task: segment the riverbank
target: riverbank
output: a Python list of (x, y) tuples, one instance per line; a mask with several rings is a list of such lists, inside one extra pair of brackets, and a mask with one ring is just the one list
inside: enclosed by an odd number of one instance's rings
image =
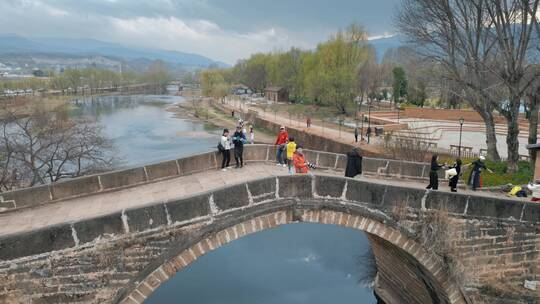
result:
[[(226, 113), (214, 105), (210, 98), (196, 98), (194, 99), (186, 100), (186, 102), (178, 103), (167, 108), (167, 111), (175, 113), (175, 117), (187, 119), (209, 123), (220, 129), (228, 128), (231, 132), (234, 130), (238, 120), (238, 116), (232, 117), (231, 113)], [(275, 142), (275, 135), (268, 130), (254, 123), (255, 141), (257, 143), (271, 144)], [(250, 122), (246, 122), (248, 126)]]

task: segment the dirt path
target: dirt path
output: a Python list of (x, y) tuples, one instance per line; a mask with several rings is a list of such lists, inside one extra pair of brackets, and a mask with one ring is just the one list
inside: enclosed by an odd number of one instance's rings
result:
[[(233, 118), (229, 113), (224, 113), (219, 109), (211, 105), (210, 99), (202, 98), (195, 101), (197, 109), (204, 109), (207, 111), (201, 111), (197, 114), (192, 102), (181, 103), (168, 108), (168, 111), (175, 113), (179, 117), (186, 117), (190, 119), (211, 123), (220, 129), (228, 128), (232, 133), (235, 128), (237, 123), (237, 118)], [(275, 135), (271, 134), (266, 129), (257, 128), (256, 125), (254, 130), (255, 136), (255, 142), (260, 143), (271, 144), (275, 142)]]

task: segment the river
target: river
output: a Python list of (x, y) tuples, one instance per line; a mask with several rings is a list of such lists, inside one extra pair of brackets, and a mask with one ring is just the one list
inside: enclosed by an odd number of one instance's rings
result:
[[(283, 226), (244, 237), (205, 255), (172, 278), (155, 291), (146, 303), (234, 304), (295, 303), (375, 303), (371, 288), (359, 283), (367, 268), (361, 261), (363, 255), (370, 249), (367, 239), (362, 232), (337, 226), (304, 223)], [(129, 167), (215, 150), (220, 131), (217, 127), (178, 117), (165, 109), (175, 103), (183, 101), (182, 97), (141, 95), (136, 96), (108, 96), (83, 99), (74, 102), (70, 115), (95, 120), (104, 126), (104, 134), (113, 141), (118, 155), (123, 159), (122, 166)]]

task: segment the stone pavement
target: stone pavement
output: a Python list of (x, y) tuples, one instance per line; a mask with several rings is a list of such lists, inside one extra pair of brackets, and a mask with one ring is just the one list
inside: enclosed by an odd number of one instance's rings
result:
[[(261, 178), (274, 176), (287, 175), (287, 168), (279, 167), (274, 164), (264, 163), (250, 163), (240, 169), (231, 168), (227, 171), (223, 172), (219, 170), (208, 171), (164, 180), (115, 191), (103, 192), (91, 195), (69, 199), (36, 207), (0, 215), (0, 235), (14, 234), (68, 222), (75, 222), (80, 220), (92, 218), (121, 211), (126, 209), (161, 203), (167, 201), (196, 195), (210, 190)], [(387, 185), (404, 186), (421, 189), (425, 187), (425, 183), (399, 179), (384, 179), (371, 176), (363, 176), (357, 178)], [(342, 176), (344, 172), (317, 169), (311, 172), (317, 175), (335, 175)], [(490, 196), (497, 197), (494, 193), (477, 192), (476, 195)], [(445, 181), (441, 181), (440, 191), (448, 191)], [(460, 191), (464, 193), (472, 194), (472, 191)]]

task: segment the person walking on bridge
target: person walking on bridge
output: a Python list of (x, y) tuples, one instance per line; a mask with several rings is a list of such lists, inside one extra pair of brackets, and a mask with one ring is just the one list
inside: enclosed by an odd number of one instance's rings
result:
[(236, 127), (236, 130), (232, 138), (234, 146), (234, 153), (236, 164), (235, 168), (239, 168), (243, 167), (243, 147), (246, 141), (246, 137), (242, 130), (242, 128), (240, 125)]
[(431, 161), (431, 165), (429, 177), (429, 184), (426, 188), (426, 189), (431, 190), (438, 190), (438, 175), (437, 171), (443, 167), (444, 165), (439, 164), (438, 161), (438, 155), (434, 154), (432, 157)]
[(285, 156), (286, 156), (284, 152), (285, 150), (285, 146), (287, 142), (288, 138), (288, 134), (284, 126), (281, 126), (275, 144), (277, 147), (277, 152), (276, 156), (277, 160), (277, 165), (281, 165), (285, 167), (286, 167), (285, 162)]

